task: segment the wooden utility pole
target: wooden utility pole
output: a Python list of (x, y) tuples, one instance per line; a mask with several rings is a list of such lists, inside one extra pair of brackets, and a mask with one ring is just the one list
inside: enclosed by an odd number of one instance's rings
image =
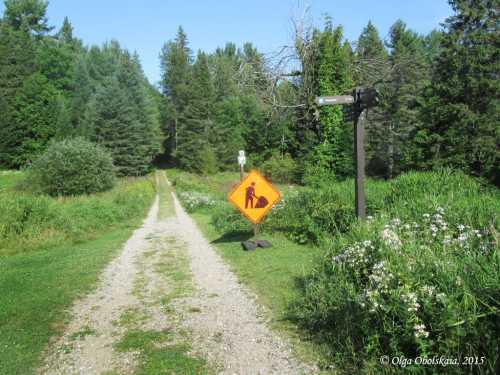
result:
[(354, 122), (354, 157), (356, 174), (355, 183), (355, 200), (356, 214), (359, 219), (363, 220), (366, 218), (365, 197), (364, 185), (365, 171), (364, 135), (364, 121), (366, 117), (366, 109), (363, 108), (358, 101), (355, 105)]
[(365, 168), (364, 143), (364, 123), (366, 116), (366, 109), (378, 105), (378, 92), (374, 89), (370, 89), (356, 88), (351, 95), (317, 97), (316, 102), (319, 106), (328, 105), (343, 105), (354, 104), (354, 159), (356, 172), (355, 185), (355, 204), (357, 218), (363, 220), (366, 218), (366, 210), (364, 186)]

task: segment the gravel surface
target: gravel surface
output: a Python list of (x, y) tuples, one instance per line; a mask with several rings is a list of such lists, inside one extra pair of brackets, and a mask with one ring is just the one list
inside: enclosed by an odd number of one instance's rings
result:
[[(138, 353), (131, 352), (121, 353), (114, 350), (112, 345), (120, 341), (128, 328), (117, 323), (124, 312), (132, 309), (141, 310), (146, 317), (141, 328), (158, 330), (171, 329), (175, 325), (188, 331), (193, 355), (204, 358), (220, 374), (310, 374), (316, 372), (316, 367), (299, 362), (293, 355), (289, 344), (266, 326), (265, 321), (266, 312), (257, 304), (255, 295), (240, 284), (235, 276), (203, 236), (193, 220), (187, 215), (173, 193), (175, 216), (158, 221), (159, 197), (156, 198), (141, 228), (137, 229), (126, 243), (119, 256), (108, 265), (102, 274), (96, 291), (75, 302), (71, 310), (71, 320), (62, 336), (50, 344), (45, 354), (45, 361), (37, 373), (46, 375), (101, 374), (111, 371), (121, 374), (132, 374), (137, 367)], [(194, 292), (180, 297), (172, 301), (175, 314), (165, 315), (161, 307), (160, 298), (168, 292), (169, 286), (161, 275), (155, 271), (155, 265), (173, 241), (182, 245), (189, 256)]]
[(315, 367), (301, 363), (293, 356), (289, 344), (268, 328), (264, 322), (266, 313), (256, 302), (256, 296), (238, 282), (238, 280), (200, 232), (192, 218), (188, 216), (173, 194), (177, 219), (180, 227), (178, 233), (188, 245), (188, 250), (191, 260), (191, 269), (197, 290), (194, 296), (177, 302), (200, 311), (186, 316), (183, 323), (192, 333), (193, 347), (211, 362), (217, 365), (220, 374), (310, 374), (315, 372)]

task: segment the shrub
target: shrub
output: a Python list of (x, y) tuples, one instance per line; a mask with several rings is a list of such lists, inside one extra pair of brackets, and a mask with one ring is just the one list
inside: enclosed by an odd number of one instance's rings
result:
[(200, 162), (199, 168), (200, 172), (205, 175), (212, 175), (218, 172), (218, 168), (216, 155), (214, 150), (211, 146), (207, 145), (200, 150), (199, 157), (199, 164)]
[(53, 196), (62, 195), (74, 195), (95, 193), (111, 189), (115, 182), (114, 169), (111, 156), (99, 146), (81, 138), (74, 138), (52, 143), (47, 149), (34, 163), (28, 171), (28, 183), (35, 189)]
[(344, 232), (348, 229), (355, 218), (353, 207), (353, 203), (346, 199), (346, 196), (332, 189), (306, 189), (283, 198), (282, 200), (271, 212), (269, 219), (265, 224), (265, 229), (270, 230), (277, 230), (285, 232), (291, 239), (299, 243), (305, 243), (310, 242), (318, 244), (325, 236), (334, 234), (340, 232)]
[(262, 164), (262, 169), (265, 176), (270, 180), (274, 182), (289, 183), (296, 181), (297, 166), (295, 162), (288, 153), (283, 157), (277, 156), (275, 155)]
[(225, 202), (219, 202), (215, 205), (211, 215), (211, 223), (218, 232), (223, 234), (245, 231), (249, 231), (252, 229), (250, 222), (241, 214), (242, 213), (229, 203)]

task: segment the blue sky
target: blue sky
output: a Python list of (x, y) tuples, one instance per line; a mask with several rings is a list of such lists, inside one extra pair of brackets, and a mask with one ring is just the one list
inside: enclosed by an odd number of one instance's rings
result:
[[(453, 12), (446, 0), (311, 0), (307, 1), (287, 0), (183, 0), (49, 0), (48, 15), (50, 24), (59, 28), (65, 16), (68, 16), (75, 29), (75, 35), (83, 40), (85, 44), (100, 44), (106, 40), (117, 39), (125, 48), (138, 51), (145, 72), (151, 82), (156, 83), (160, 77), (159, 61), (158, 56), (162, 46), (167, 41), (175, 37), (178, 26), (182, 25), (188, 36), (192, 51), (200, 49), (210, 52), (230, 40), (240, 46), (247, 41), (254, 43), (261, 52), (271, 53), (290, 41), (291, 33), (290, 17), (299, 9), (309, 4), (315, 24), (320, 25), (324, 13), (331, 15), (334, 23), (343, 25), (345, 37), (351, 41), (356, 40), (365, 25), (370, 19), (376, 25), (382, 37), (386, 36), (391, 25), (399, 18), (406, 22), (410, 28), (420, 33), (428, 33)], [(4, 10), (3, 1), (0, 5), (0, 13)]]

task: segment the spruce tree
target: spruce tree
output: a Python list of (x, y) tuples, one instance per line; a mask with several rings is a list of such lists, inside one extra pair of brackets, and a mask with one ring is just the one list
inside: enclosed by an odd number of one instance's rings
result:
[(384, 88), (387, 98), (383, 103), (388, 119), (387, 123), (386, 152), (387, 168), (386, 177), (391, 178), (412, 166), (415, 155), (415, 149), (413, 139), (413, 135), (420, 125), (421, 100), (424, 90), (429, 84), (431, 70), (425, 53), (424, 38), (412, 31), (407, 29), (406, 24), (399, 19), (390, 29), (390, 37), (387, 45), (391, 50), (390, 58), (391, 72), (389, 83)]
[(149, 106), (153, 104), (148, 99), (143, 76), (136, 61), (127, 52), (123, 51), (120, 62), (115, 73), (106, 79), (88, 103), (84, 120), (86, 129), (84, 133), (88, 135), (90, 139), (103, 146), (109, 151), (112, 156), (119, 175), (124, 176), (133, 176), (142, 175), (149, 172), (152, 160), (160, 150), (159, 126)]
[(193, 67), (191, 90), (189, 103), (186, 108), (182, 121), (179, 121), (179, 125), (177, 137), (177, 145), (174, 155), (182, 168), (193, 171), (201, 171), (202, 153), (213, 152), (211, 143), (214, 139), (213, 117), (214, 115), (214, 103), (215, 95), (209, 70), (207, 56), (200, 51)]
[(422, 168), (437, 167), (444, 165), (459, 168), (470, 174), (487, 178), (500, 185), (500, 156), (499, 152), (500, 138), (498, 130), (500, 82), (498, 78), (500, 55), (499, 49), (500, 37), (498, 30), (498, 3), (490, 0), (449, 0), (455, 14), (446, 20), (446, 34), (441, 38), (440, 51), (435, 65), (431, 87), (426, 98), (425, 110), (422, 112), (423, 122), (416, 135), (419, 145), (419, 157), (418, 166)]
[(166, 105), (162, 109), (162, 118), (164, 122), (161, 125), (165, 139), (164, 145), (165, 151), (164, 157), (167, 159), (171, 158), (177, 147), (178, 143), (178, 131), (184, 119), (186, 108), (190, 99), (191, 91), (191, 67), (192, 60), (191, 51), (188, 46), (187, 36), (181, 26), (174, 41), (170, 41), (163, 46), (160, 56), (160, 62), (162, 74), (162, 78), (160, 83), (163, 95), (167, 98)]
[(22, 88), (24, 83), (28, 78), (36, 70), (35, 57), (35, 49), (31, 36), (27, 33), (20, 30), (15, 30), (8, 22), (0, 22), (0, 114), (0, 166), (7, 168), (15, 168), (20, 166), (19, 161), (21, 159), (16, 156), (16, 149), (19, 145), (19, 141), (16, 137), (18, 124), (15, 119), (16, 113), (15, 105), (18, 92)]
[(388, 74), (390, 70), (389, 65), (388, 54), (376, 28), (370, 21), (363, 30), (358, 40), (356, 48), (356, 63), (355, 78), (357, 86), (371, 88), (375, 87), (381, 92), (381, 103), (376, 107), (369, 109), (367, 113), (365, 145), (366, 161), (367, 164), (366, 173), (373, 176), (385, 176), (387, 173), (387, 147), (388, 133), (387, 96), (388, 98), (386, 85), (389, 78)]

